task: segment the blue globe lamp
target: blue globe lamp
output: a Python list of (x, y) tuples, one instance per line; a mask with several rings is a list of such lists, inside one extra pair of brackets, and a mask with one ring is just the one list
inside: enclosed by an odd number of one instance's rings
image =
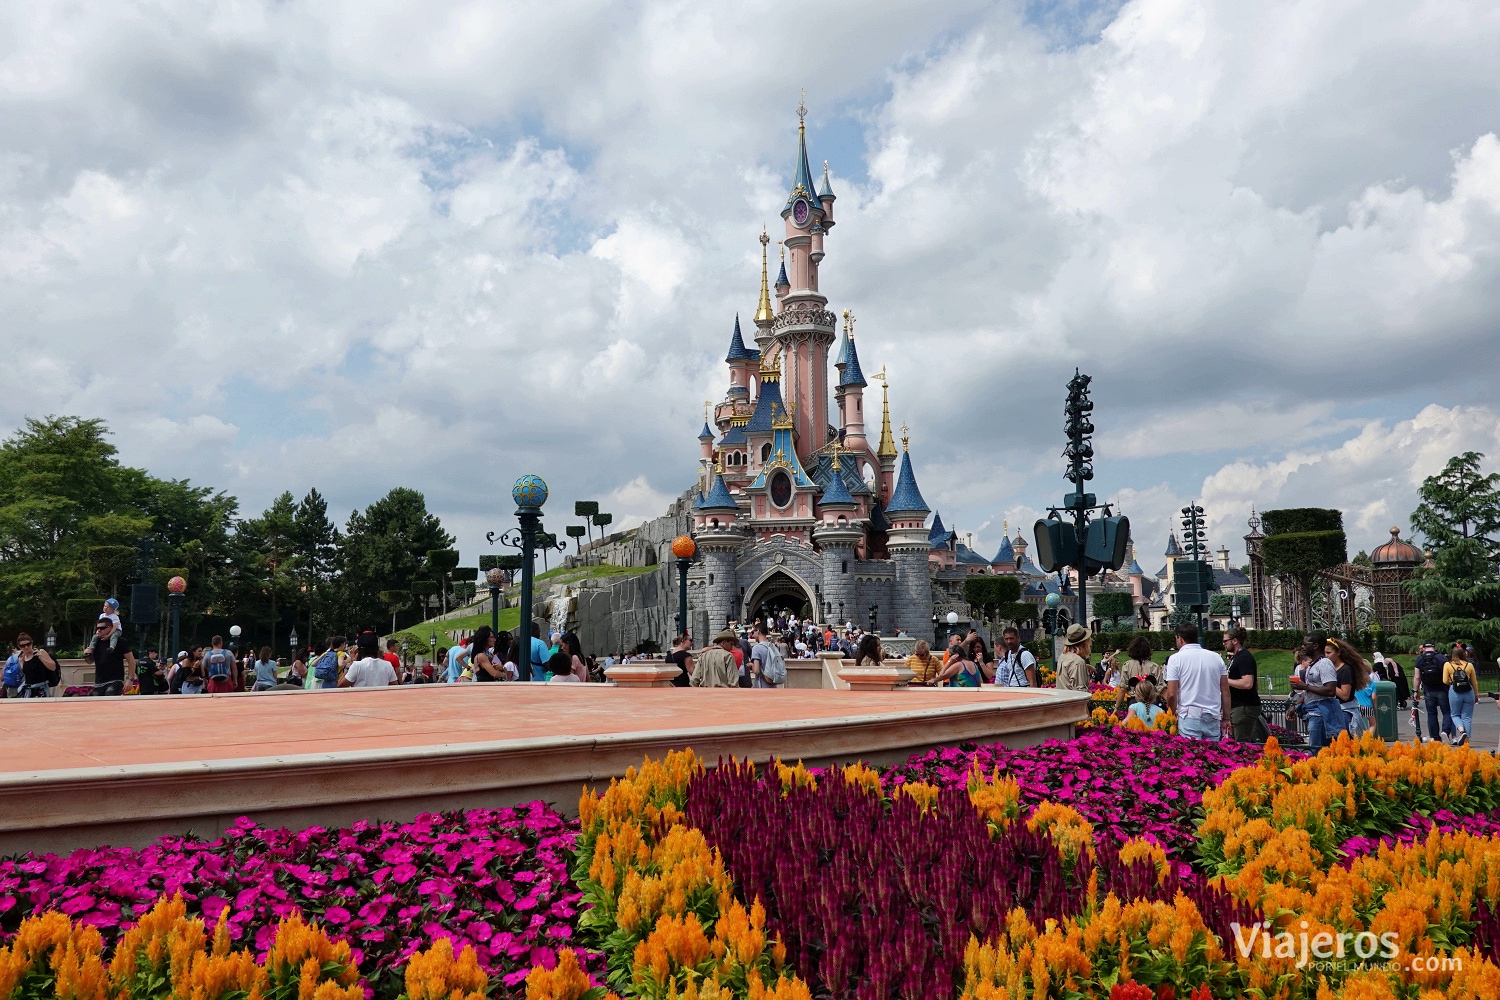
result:
[(1061, 596), (1057, 593), (1048, 593), (1045, 599), (1045, 603), (1049, 609), (1057, 609), (1061, 604)]
[(528, 474), (521, 477), (514, 484), (512, 491), (513, 498), (519, 509), (530, 511), (539, 510), (545, 503), (548, 497), (548, 487), (544, 480), (537, 476)]

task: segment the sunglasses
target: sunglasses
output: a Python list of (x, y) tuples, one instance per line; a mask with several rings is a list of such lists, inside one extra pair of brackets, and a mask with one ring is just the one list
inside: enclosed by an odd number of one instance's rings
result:
[(96, 626), (96, 631), (100, 631), (107, 630), (112, 627), (110, 624), (101, 624)]
[(27, 649), (32, 648), (32, 643), (28, 641), (26, 642), (22, 642), (18, 644), (18, 648), (23, 649)]

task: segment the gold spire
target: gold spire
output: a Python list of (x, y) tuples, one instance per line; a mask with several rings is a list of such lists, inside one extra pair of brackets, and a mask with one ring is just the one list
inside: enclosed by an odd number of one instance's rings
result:
[(907, 425), (903, 424), (901, 427), (902, 452), (909, 451), (909, 429)]
[(881, 458), (894, 458), (897, 454), (894, 443), (891, 426), (889, 410), (888, 389), (888, 381), (885, 366), (882, 366), (881, 372), (873, 377), (882, 384), (883, 407), (881, 436), (877, 449), (877, 455)]
[(762, 250), (762, 271), (759, 303), (753, 321), (758, 325), (769, 323), (775, 318), (770, 302), (767, 267), (767, 246), (770, 241), (764, 226), (760, 239)]
[(836, 472), (841, 469), (840, 455), (842, 449), (839, 442), (835, 441), (833, 445), (832, 458), (832, 469)]

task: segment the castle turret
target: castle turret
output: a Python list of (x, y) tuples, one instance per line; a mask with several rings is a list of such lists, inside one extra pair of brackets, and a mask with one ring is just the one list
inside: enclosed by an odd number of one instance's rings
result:
[(895, 607), (891, 610), (895, 625), (913, 635), (929, 626), (932, 611), (931, 585), (928, 569), (930, 542), (925, 523), (930, 511), (917, 486), (910, 459), (907, 439), (903, 436), (903, 448), (897, 480), (884, 514), (890, 526), (887, 548), (896, 566), (896, 579), (893, 592)]
[(735, 566), (739, 551), (749, 536), (739, 522), (740, 508), (724, 481), (721, 470), (716, 470), (709, 493), (693, 509), (695, 524), (694, 538), (702, 561), (703, 599), (711, 630), (721, 629), (730, 620), (738, 617)]
[(844, 448), (856, 454), (865, 453), (868, 446), (865, 434), (862, 406), (862, 393), (867, 384), (862, 372), (854, 339), (854, 315), (847, 309), (844, 314), (845, 324), (845, 345), (844, 364), (839, 367), (839, 377), (835, 393), (838, 405)]
[(730, 344), (725, 359), (730, 371), (730, 387), (727, 398), (731, 406), (736, 403), (748, 404), (752, 382), (759, 359), (759, 352), (746, 348), (741, 331), (739, 316), (736, 314), (734, 327)]
[(823, 587), (822, 597), (828, 607), (834, 609), (852, 609), (858, 606), (854, 570), (858, 547), (864, 536), (864, 524), (854, 517), (859, 505), (846, 486), (839, 450), (833, 454), (833, 475), (819, 502), (821, 521), (812, 534), (821, 555)]
[(818, 289), (818, 268), (824, 256), (823, 240), (829, 224), (823, 204), (818, 196), (808, 162), (805, 125), (806, 107), (799, 104), (798, 140), (791, 186), (783, 213), (790, 290), (780, 298), (781, 308), (771, 328), (784, 359), (781, 366), (783, 390), (793, 409), (799, 455), (804, 461), (827, 444), (829, 394), (827, 352), (835, 337), (836, 316), (826, 308), (827, 300)]
[(712, 461), (713, 457), (715, 435), (713, 429), (709, 426), (706, 415), (705, 423), (698, 437), (700, 444), (701, 458)]

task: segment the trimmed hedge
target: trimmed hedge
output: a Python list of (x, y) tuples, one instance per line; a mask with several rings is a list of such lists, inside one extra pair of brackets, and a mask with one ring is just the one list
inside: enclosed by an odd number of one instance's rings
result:
[(1344, 530), (1341, 511), (1337, 509), (1309, 508), (1293, 508), (1265, 511), (1261, 514), (1265, 536), (1321, 532), (1340, 532)]

